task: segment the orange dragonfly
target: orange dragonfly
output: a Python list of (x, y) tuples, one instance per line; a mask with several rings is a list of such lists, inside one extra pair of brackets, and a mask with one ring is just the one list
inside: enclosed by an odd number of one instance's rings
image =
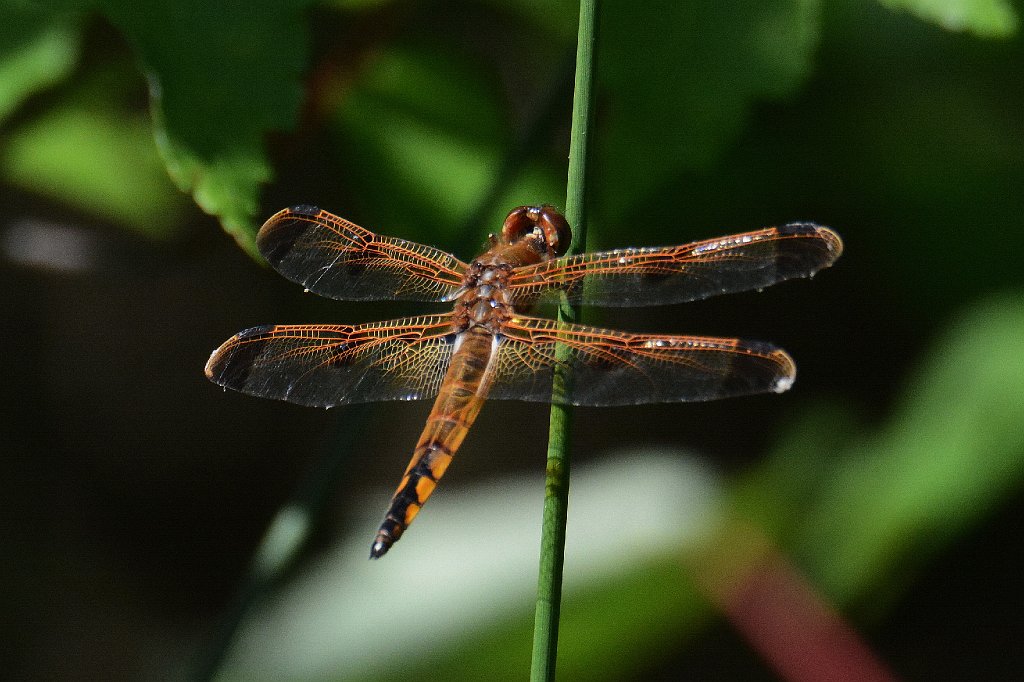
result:
[[(795, 378), (795, 364), (786, 351), (764, 342), (722, 338), (627, 333), (529, 316), (524, 313), (545, 293), (563, 293), (571, 303), (617, 306), (669, 304), (764, 287), (787, 279), (810, 276), (833, 263), (843, 251), (838, 234), (811, 223), (796, 223), (672, 247), (623, 249), (563, 257), (572, 237), (567, 221), (552, 206), (516, 207), (506, 218), (500, 235), (490, 237), (490, 249), (468, 264), (436, 248), (374, 233), (320, 209), (306, 205), (282, 210), (265, 222), (256, 239), (261, 252), (279, 273), (319, 295), (344, 300), (402, 300), (455, 303), (452, 312), (357, 325), (266, 325), (243, 330), (213, 352), (205, 368), (207, 378), (222, 386), (257, 396), (322, 407), (373, 401), (437, 398), (370, 551), (372, 559), (382, 557), (407, 529), (441, 478), (487, 398), (598, 406), (698, 401), (789, 389)], [(553, 377), (558, 364), (569, 370), (569, 385), (553, 397)], [(558, 343), (569, 351), (564, 357), (555, 356)]]

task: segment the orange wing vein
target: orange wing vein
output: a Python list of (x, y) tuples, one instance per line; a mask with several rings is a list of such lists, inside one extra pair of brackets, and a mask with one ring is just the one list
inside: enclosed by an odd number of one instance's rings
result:
[(568, 359), (563, 362), (570, 371), (569, 385), (565, 393), (553, 401), (564, 404), (594, 406), (632, 405), (649, 403), (703, 401), (748, 394), (786, 391), (795, 380), (795, 364), (786, 352), (768, 343), (724, 338), (636, 334), (577, 325), (560, 325), (555, 320), (522, 316), (513, 318), (504, 326), (490, 397), (542, 402), (552, 402), (552, 383), (556, 364), (556, 342), (568, 346)]
[(448, 300), (461, 284), (467, 265), (452, 255), (435, 248), (397, 238), (381, 236), (323, 210), (308, 205), (281, 210), (264, 224), (257, 236), (257, 245), (264, 256), (277, 271), (287, 278), (322, 296), (345, 300), (403, 300), (435, 302)]
[(571, 256), (517, 269), (510, 278), (510, 288), (517, 305), (531, 302), (548, 291), (564, 290), (570, 302), (609, 306), (661, 305), (701, 299), (714, 295), (758, 289), (790, 278), (810, 276), (833, 263), (842, 253), (842, 242), (836, 234), (827, 228), (807, 223), (795, 223), (675, 247), (629, 248)]
[(380, 400), (413, 400), (433, 397), (437, 394), (451, 358), (455, 338), (450, 313), (350, 326), (326, 325), (270, 325), (247, 329), (234, 336), (212, 353), (205, 370), (209, 379), (222, 386), (260, 397), (279, 399), (298, 404), (324, 407)]

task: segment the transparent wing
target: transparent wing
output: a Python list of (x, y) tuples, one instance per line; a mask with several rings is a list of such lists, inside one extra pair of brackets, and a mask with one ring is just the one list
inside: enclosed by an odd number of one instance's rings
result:
[(257, 245), (264, 256), (277, 271), (287, 278), (322, 296), (345, 300), (385, 300), (444, 301), (459, 288), (467, 266), (452, 255), (432, 247), (400, 239), (378, 235), (330, 213), (311, 206), (299, 206), (279, 211), (264, 224), (257, 236)]
[(270, 325), (248, 329), (234, 336), (213, 352), (206, 366), (206, 377), (219, 385), (248, 394), (306, 405), (327, 407), (345, 404), (389, 400), (411, 400), (436, 396), (449, 364), (455, 339), (449, 314), (348, 326), (324, 325)]
[(510, 278), (510, 287), (516, 304), (528, 304), (547, 291), (564, 290), (570, 302), (607, 306), (661, 305), (700, 299), (715, 295), (757, 289), (791, 278), (809, 276), (833, 263), (842, 253), (842, 242), (836, 234), (827, 228), (807, 223), (795, 223), (680, 246), (653, 248), (631, 248), (577, 255), (517, 269)]
[(514, 317), (506, 326), (499, 348), (490, 396), (497, 399), (513, 399), (542, 402), (552, 402), (552, 385), (555, 368), (560, 362), (556, 357), (556, 342), (567, 346), (567, 356), (562, 362), (571, 373), (569, 386), (555, 402), (574, 405), (603, 406), (671, 402), (705, 401), (739, 395), (786, 391), (795, 380), (795, 364), (785, 351), (764, 342), (700, 337), (636, 334), (577, 325), (560, 326), (553, 320), (530, 317)]

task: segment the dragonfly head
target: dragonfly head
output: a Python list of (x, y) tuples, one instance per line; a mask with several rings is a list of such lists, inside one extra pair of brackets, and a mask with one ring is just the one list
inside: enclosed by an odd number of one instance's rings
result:
[(508, 244), (526, 241), (532, 242), (535, 247), (549, 258), (559, 257), (568, 250), (571, 240), (571, 230), (566, 220), (555, 207), (548, 205), (540, 206), (521, 206), (512, 210), (505, 219), (501, 232), (502, 240)]

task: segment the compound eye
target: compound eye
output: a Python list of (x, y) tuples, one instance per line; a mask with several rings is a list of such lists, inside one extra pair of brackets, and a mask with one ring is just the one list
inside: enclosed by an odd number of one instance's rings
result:
[(539, 242), (538, 246), (546, 252), (548, 257), (562, 256), (568, 249), (571, 242), (571, 231), (564, 217), (552, 205), (523, 206), (513, 209), (506, 218), (502, 230), (502, 236), (507, 244), (532, 236)]
[(572, 238), (571, 230), (564, 216), (552, 206), (544, 205), (538, 211), (537, 224), (541, 229), (550, 254), (555, 257), (564, 255), (570, 246)]
[(525, 206), (521, 206), (510, 211), (505, 220), (501, 232), (502, 238), (506, 244), (511, 244), (532, 233), (536, 224), (530, 217), (530, 212), (534, 208)]

